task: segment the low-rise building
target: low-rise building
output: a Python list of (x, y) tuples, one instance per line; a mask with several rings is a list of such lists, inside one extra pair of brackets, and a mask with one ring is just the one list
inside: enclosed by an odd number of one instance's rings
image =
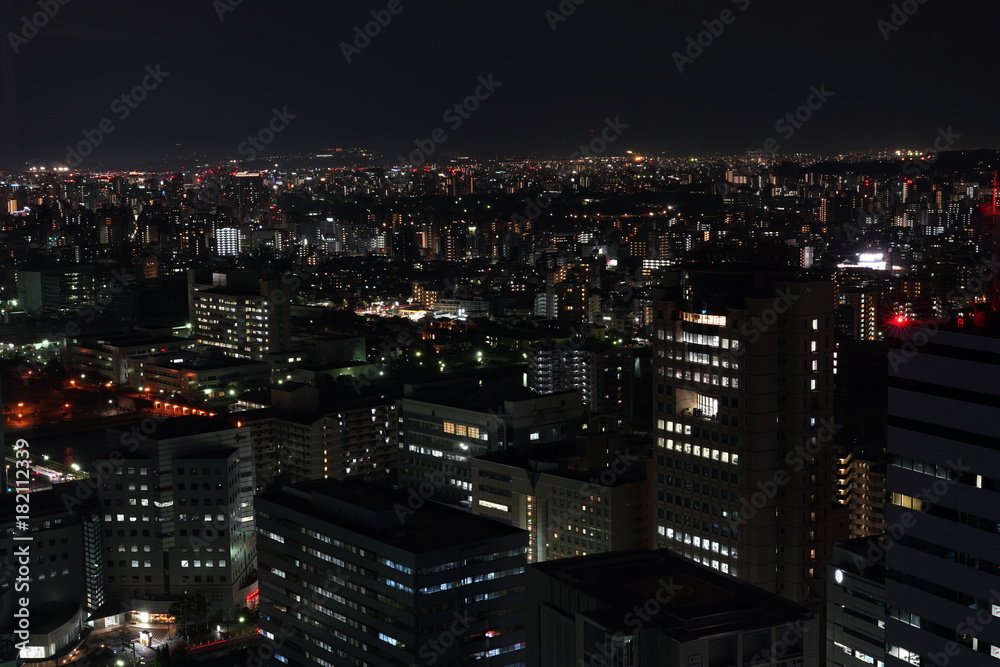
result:
[(124, 335), (116, 332), (111, 334), (70, 337), (63, 336), (63, 362), (66, 367), (80, 373), (91, 373), (104, 378), (115, 384), (131, 384), (137, 368), (147, 360), (164, 358), (164, 355), (178, 354), (193, 349), (195, 342), (190, 340), (171, 336), (158, 336)]
[(223, 398), (251, 390), (264, 389), (271, 384), (272, 366), (265, 362), (225, 359), (207, 359), (188, 355), (175, 360), (163, 359), (142, 364), (138, 373), (132, 375), (131, 384), (142, 392), (166, 397), (179, 396), (188, 401)]
[(399, 425), (399, 482), (401, 486), (431, 485), (435, 490), (435, 497), (446, 502), (470, 506), (473, 496), (472, 459), (489, 453), (561, 441), (579, 432), (583, 417), (583, 410), (578, 391), (538, 395), (516, 384), (499, 384), (462, 386), (454, 381), (435, 385), (406, 385), (405, 396), (396, 403)]
[(528, 450), (506, 450), (472, 459), (473, 499), (471, 511), (525, 529), (529, 534), (528, 562), (534, 562), (635, 548), (651, 548), (654, 543), (655, 519), (650, 461), (633, 455), (607, 434), (580, 441), (533, 447)]

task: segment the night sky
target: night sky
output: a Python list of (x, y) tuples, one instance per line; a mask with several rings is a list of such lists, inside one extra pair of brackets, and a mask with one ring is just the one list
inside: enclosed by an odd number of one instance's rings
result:
[[(154, 162), (192, 167), (198, 154), (216, 159), (240, 157), (239, 144), (269, 124), (275, 107), (296, 116), (261, 154), (280, 155), (339, 147), (366, 147), (393, 159), (441, 126), (449, 137), (439, 148), (444, 155), (566, 157), (601, 130), (608, 116), (629, 125), (607, 154), (737, 152), (758, 149), (772, 136), (785, 151), (841, 151), (930, 146), (942, 126), (962, 135), (955, 148), (998, 147), (998, 96), (992, 74), (998, 66), (994, 39), (1000, 4), (983, 0), (908, 0), (915, 13), (885, 41), (878, 20), (891, 20), (892, 1), (808, 3), (783, 0), (720, 0), (693, 2), (562, 2), (576, 10), (553, 30), (546, 10), (558, 11), (560, 0), (444, 1), (397, 0), (402, 10), (348, 65), (341, 47), (389, 1), (243, 0), (220, 20), (218, 6), (239, 0), (156, 2), (113, 0), (71, 0), (15, 54), (9, 33), (22, 31), (22, 17), (39, 11), (38, 0), (2, 0), (0, 146), (4, 165), (65, 163), (66, 147), (110, 117), (114, 124), (83, 168), (147, 167)], [(788, 140), (775, 130), (775, 122), (807, 101), (811, 87), (824, 85), (834, 95)], [(502, 85), (454, 132), (441, 115), (476, 90), (478, 77), (491, 75)], [(112, 109), (113, 100), (142, 82), (148, 65), (170, 74), (122, 121)], [(673, 57), (725, 10), (732, 12), (720, 35), (680, 73)]]

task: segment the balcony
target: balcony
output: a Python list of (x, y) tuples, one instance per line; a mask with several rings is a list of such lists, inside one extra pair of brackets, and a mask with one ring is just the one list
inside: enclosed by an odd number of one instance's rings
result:
[(712, 415), (699, 408), (686, 408), (682, 410), (681, 415), (695, 419), (708, 422), (719, 422), (718, 414)]

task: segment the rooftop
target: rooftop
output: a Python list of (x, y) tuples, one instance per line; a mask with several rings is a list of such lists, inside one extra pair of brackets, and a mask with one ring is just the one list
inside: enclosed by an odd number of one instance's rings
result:
[[(477, 459), (564, 478), (584, 482), (592, 482), (603, 472), (619, 461), (616, 456), (609, 454), (605, 456), (607, 460), (605, 465), (596, 465), (593, 457), (588, 455), (585, 444), (570, 441), (531, 446), (528, 450), (514, 449), (502, 450), (477, 457)], [(613, 487), (622, 486), (644, 480), (646, 476), (646, 461), (634, 457), (624, 459), (630, 463), (629, 471), (622, 473), (615, 472), (611, 482), (606, 484), (602, 481), (600, 486)]]
[[(200, 434), (218, 432), (233, 429), (224, 418), (215, 418), (191, 415), (165, 418), (156, 423), (156, 429), (148, 435), (149, 438), (162, 440), (169, 439), (187, 437)], [(114, 434), (131, 434), (134, 430), (132, 424), (121, 428), (111, 427), (107, 429), (108, 439), (112, 439)]]
[(313, 480), (283, 487), (260, 495), (260, 499), (352, 531), (414, 554), (433, 552), (450, 547), (473, 544), (487, 540), (522, 534), (527, 544), (527, 533), (517, 528), (432, 502), (427, 502), (415, 510), (410, 507), (413, 503), (409, 492), (397, 491), (370, 483), (351, 481)]
[(664, 549), (654, 551), (630, 550), (544, 562), (533, 565), (531, 569), (572, 588), (604, 605), (586, 614), (609, 628), (619, 628), (629, 634), (624, 622), (630, 610), (644, 607), (654, 593), (662, 588), (667, 601), (661, 605), (661, 611), (650, 619), (664, 633), (682, 642), (719, 634), (811, 617), (812, 613), (804, 607), (673, 554)]

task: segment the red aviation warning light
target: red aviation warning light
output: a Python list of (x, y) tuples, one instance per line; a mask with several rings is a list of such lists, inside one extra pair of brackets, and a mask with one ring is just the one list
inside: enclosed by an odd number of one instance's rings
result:
[[(998, 206), (998, 190), (1000, 190), (1000, 183), (997, 172), (995, 172), (991, 183), (992, 195), (992, 200), (981, 205), (980, 209), (984, 222), (984, 231), (989, 240), (991, 266), (996, 266), (1000, 258), (1000, 206)], [(994, 270), (992, 282), (987, 289), (989, 293), (988, 307), (995, 312), (1000, 312), (1000, 274)]]

